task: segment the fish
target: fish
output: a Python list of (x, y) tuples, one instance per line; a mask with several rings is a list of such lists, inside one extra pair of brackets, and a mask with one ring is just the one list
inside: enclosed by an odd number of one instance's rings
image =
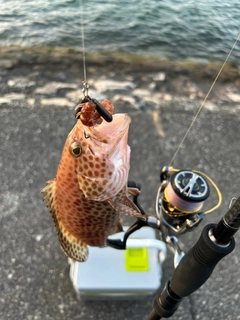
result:
[(44, 195), (43, 199), (51, 214), (61, 247), (67, 256), (73, 260), (80, 262), (86, 261), (89, 255), (88, 246), (104, 247), (108, 236), (123, 230), (120, 220), (120, 214), (142, 218), (139, 208), (131, 201), (130, 197), (141, 193), (137, 188), (128, 188), (127, 184), (130, 165), (130, 148), (128, 144), (128, 133), (131, 120), (130, 116), (125, 113), (114, 114), (114, 107), (109, 100), (101, 100), (101, 105), (112, 114), (113, 121), (109, 123), (96, 114), (95, 104), (91, 101), (81, 104), (76, 116), (77, 122), (67, 137), (55, 178), (48, 181), (46, 186), (41, 191)]

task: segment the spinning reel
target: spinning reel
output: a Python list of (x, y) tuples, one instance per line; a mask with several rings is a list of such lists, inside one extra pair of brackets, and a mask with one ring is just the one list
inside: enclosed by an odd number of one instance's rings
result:
[(186, 170), (178, 170), (168, 167), (163, 167), (160, 174), (161, 184), (157, 194), (156, 203), (156, 213), (161, 222), (175, 234), (181, 234), (192, 228), (197, 226), (200, 223), (204, 216), (202, 209), (204, 202), (208, 197), (210, 193), (210, 189), (206, 178), (200, 173), (196, 171)]
[[(179, 170), (165, 166), (160, 170), (160, 177), (161, 183), (157, 193), (156, 202), (156, 216), (152, 216), (145, 213), (143, 209), (138, 202), (138, 195), (132, 199), (139, 209), (143, 216), (143, 219), (138, 219), (125, 233), (123, 239), (107, 239), (108, 245), (117, 249), (126, 249), (126, 242), (131, 233), (145, 226), (149, 226), (153, 228), (158, 229), (161, 233), (162, 240), (167, 243), (175, 255), (174, 264), (176, 267), (184, 254), (179, 244), (178, 236), (197, 227), (207, 213), (209, 213), (216, 209), (220, 206), (222, 199), (220, 191), (214, 182), (205, 174), (201, 172), (193, 170)], [(210, 195), (210, 190), (209, 183), (214, 187), (218, 195), (218, 204), (209, 210), (204, 212), (202, 209), (204, 203)], [(129, 182), (128, 187), (137, 187), (140, 191), (140, 186), (134, 182)]]
[[(160, 176), (161, 184), (158, 190), (156, 201), (156, 214), (160, 222), (160, 228), (162, 239), (165, 243), (167, 243), (174, 254), (174, 265), (177, 266), (184, 254), (179, 243), (178, 236), (192, 230), (200, 224), (206, 214), (211, 212), (219, 207), (222, 201), (221, 194), (218, 188), (212, 180), (208, 176), (201, 172), (193, 170), (179, 170), (166, 166), (161, 169)], [(209, 183), (214, 187), (218, 195), (218, 204), (210, 210), (204, 212), (202, 208), (210, 193)]]

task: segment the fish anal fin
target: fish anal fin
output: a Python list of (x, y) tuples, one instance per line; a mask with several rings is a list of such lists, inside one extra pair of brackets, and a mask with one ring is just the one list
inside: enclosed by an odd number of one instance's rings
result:
[(68, 257), (74, 260), (79, 262), (83, 262), (87, 260), (88, 256), (88, 249), (86, 243), (77, 238), (73, 235), (68, 232), (61, 223), (59, 223), (59, 227), (58, 234), (59, 241), (64, 252)]
[(46, 206), (48, 207), (55, 225), (56, 230), (61, 247), (66, 255), (70, 258), (76, 261), (82, 262), (87, 260), (88, 256), (88, 250), (87, 246), (84, 242), (77, 238), (69, 232), (66, 229), (59, 218), (57, 214), (57, 210), (54, 204), (54, 196), (56, 189), (56, 181), (57, 180), (53, 179), (47, 182), (47, 186), (41, 190), (41, 193), (45, 193), (43, 200), (46, 201)]

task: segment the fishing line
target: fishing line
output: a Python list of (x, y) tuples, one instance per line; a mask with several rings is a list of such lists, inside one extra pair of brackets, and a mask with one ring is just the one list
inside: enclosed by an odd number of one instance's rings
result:
[(84, 27), (83, 20), (83, 2), (84, 1), (80, 0), (80, 11), (81, 27), (81, 32), (82, 46), (82, 50), (83, 66), (83, 71), (84, 79), (83, 83), (87, 84), (87, 80), (86, 63), (86, 58), (85, 41)]
[(169, 164), (169, 166), (171, 166), (179, 151), (188, 135), (193, 126), (201, 111), (204, 106), (207, 99), (220, 75), (228, 60), (232, 53), (232, 52), (240, 38), (240, 32), (234, 43), (225, 60), (222, 65), (209, 90), (199, 108), (189, 127), (181, 141)]
[[(82, 100), (82, 102), (88, 102), (91, 100), (95, 105), (96, 110), (105, 121), (110, 122), (113, 120), (112, 114), (99, 102), (95, 99), (90, 98), (88, 94), (89, 86), (87, 82), (86, 58), (85, 37), (83, 18), (83, 0), (79, 0), (80, 8), (81, 28), (82, 48), (83, 68), (83, 77), (84, 75), (83, 87), (82, 91), (84, 96)], [(80, 118), (82, 107), (80, 103), (75, 109), (75, 116), (76, 118)]]

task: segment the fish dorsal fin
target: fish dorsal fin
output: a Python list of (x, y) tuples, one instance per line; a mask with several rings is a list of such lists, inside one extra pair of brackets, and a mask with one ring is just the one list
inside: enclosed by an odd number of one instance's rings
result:
[(64, 252), (68, 257), (76, 261), (82, 262), (87, 260), (88, 256), (88, 249), (86, 244), (67, 231), (63, 225), (57, 214), (57, 211), (54, 204), (54, 195), (56, 191), (56, 180), (54, 179), (47, 182), (47, 186), (41, 190), (41, 193), (45, 193), (43, 200), (46, 200), (46, 206), (49, 207), (50, 212), (55, 225), (59, 241)]

